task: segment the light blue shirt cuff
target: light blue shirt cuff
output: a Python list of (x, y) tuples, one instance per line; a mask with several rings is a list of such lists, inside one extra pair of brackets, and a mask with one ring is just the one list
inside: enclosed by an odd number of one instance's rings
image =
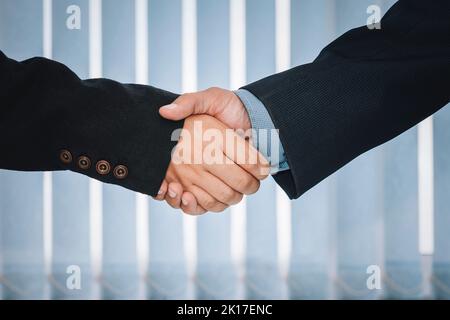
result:
[(271, 166), (271, 174), (275, 174), (280, 171), (289, 170), (289, 167), (283, 147), (279, 138), (278, 130), (276, 130), (272, 120), (267, 110), (262, 102), (250, 92), (244, 89), (240, 89), (234, 92), (240, 99), (244, 105), (248, 113), (253, 131), (252, 138), (253, 143), (260, 153), (266, 157), (269, 161)]

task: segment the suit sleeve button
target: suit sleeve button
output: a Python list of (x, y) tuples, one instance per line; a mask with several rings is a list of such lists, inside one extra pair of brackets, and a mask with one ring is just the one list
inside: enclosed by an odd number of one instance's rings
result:
[(78, 159), (78, 167), (83, 170), (88, 170), (91, 166), (91, 160), (86, 156), (80, 156)]
[(117, 165), (114, 169), (114, 176), (118, 179), (125, 179), (128, 175), (128, 168), (126, 166), (122, 165)]
[(62, 163), (66, 164), (70, 164), (72, 162), (73, 158), (71, 152), (67, 150), (61, 150), (60, 155), (60, 159)]
[(108, 161), (103, 160), (101, 160), (97, 162), (96, 167), (96, 171), (101, 175), (105, 175), (109, 174), (111, 170), (111, 166)]

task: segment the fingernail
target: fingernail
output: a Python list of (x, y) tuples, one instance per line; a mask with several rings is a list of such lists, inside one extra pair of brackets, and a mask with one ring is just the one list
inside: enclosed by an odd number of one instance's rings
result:
[(166, 105), (160, 108), (169, 109), (167, 110), (175, 109), (177, 106), (177, 104), (168, 104), (170, 105)]
[(169, 195), (169, 197), (174, 198), (176, 198), (177, 194), (177, 193), (172, 190), (169, 189), (168, 193)]
[(159, 195), (163, 194), (163, 190), (160, 189), (158, 192), (158, 196)]
[(185, 199), (183, 197), (182, 200), (183, 205), (187, 206), (189, 202)]

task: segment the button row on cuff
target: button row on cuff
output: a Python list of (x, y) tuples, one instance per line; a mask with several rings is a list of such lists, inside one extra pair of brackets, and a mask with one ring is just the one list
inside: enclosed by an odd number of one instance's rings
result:
[[(104, 176), (109, 174), (111, 171), (111, 165), (108, 161), (104, 160), (99, 160), (96, 164), (95, 168), (97, 173)], [(113, 171), (115, 178), (120, 179), (125, 179), (128, 175), (128, 168), (123, 165), (117, 165)], [(83, 170), (88, 170), (91, 166), (91, 160), (86, 156), (83, 155), (78, 158), (77, 163), (78, 167)], [(70, 151), (66, 150), (61, 150), (60, 154), (60, 158), (61, 162), (67, 165), (72, 163), (73, 157)]]

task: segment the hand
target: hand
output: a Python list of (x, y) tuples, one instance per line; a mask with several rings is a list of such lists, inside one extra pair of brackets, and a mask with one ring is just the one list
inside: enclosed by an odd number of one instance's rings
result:
[(224, 124), (210, 116), (203, 115), (187, 117), (179, 142), (172, 155), (172, 159), (166, 174), (165, 180), (156, 199), (161, 200), (165, 199), (171, 206), (177, 208), (181, 207), (185, 213), (200, 214), (208, 211), (221, 212), (230, 205), (237, 203), (241, 200), (244, 194), (251, 194), (257, 191), (259, 187), (259, 181), (267, 177), (269, 170), (269, 163), (246, 140), (227, 128)]
[(194, 93), (187, 93), (180, 96), (171, 104), (160, 108), (159, 112), (162, 117), (171, 120), (181, 120), (191, 115), (198, 114), (206, 114), (214, 117), (230, 128), (237, 130), (241, 129), (245, 131), (249, 130), (251, 126), (250, 120), (246, 109), (241, 101), (236, 94), (231, 91), (225, 89), (213, 87), (206, 90)]
[[(206, 114), (214, 117), (233, 129), (246, 131), (251, 128), (250, 120), (247, 111), (239, 98), (231, 91), (220, 88), (214, 87), (206, 90), (194, 93), (187, 93), (182, 95), (171, 104), (160, 108), (160, 115), (169, 120), (180, 120), (194, 114)], [(183, 202), (183, 212), (185, 207), (190, 211), (194, 210), (196, 204), (194, 196), (188, 192), (184, 192), (179, 201)], [(161, 187), (161, 193), (170, 190), (172, 194), (179, 194), (183, 191), (180, 184), (174, 182), (169, 184), (165, 180)]]

